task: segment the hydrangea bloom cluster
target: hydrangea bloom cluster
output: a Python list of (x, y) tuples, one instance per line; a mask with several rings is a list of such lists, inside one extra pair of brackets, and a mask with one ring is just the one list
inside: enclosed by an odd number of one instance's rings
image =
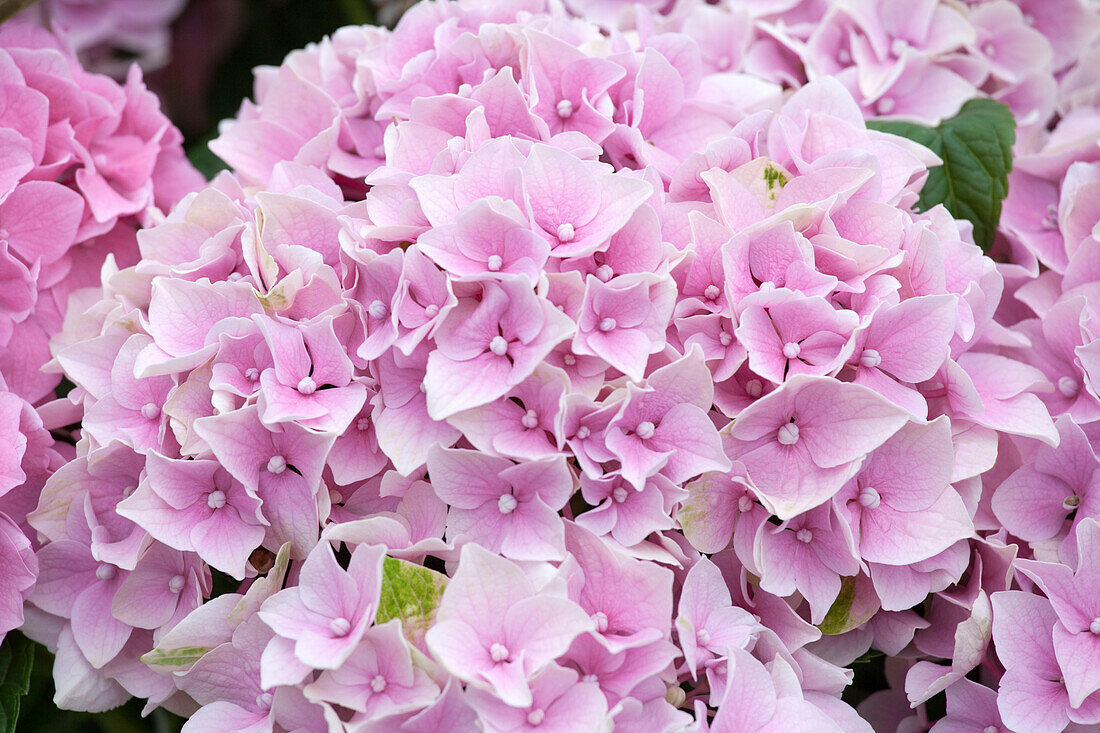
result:
[(147, 71), (168, 63), (171, 43), (170, 26), (184, 10), (188, 0), (41, 0), (21, 14), (23, 18), (61, 33), (88, 68), (121, 79), (125, 78), (131, 63), (136, 62)]
[[(351, 27), (257, 75), (257, 96), (212, 146), (234, 167), (136, 237), (141, 259), (104, 268), (101, 286), (77, 293), (48, 368), (76, 384), (68, 399), (84, 416), (75, 457), (50, 475), (28, 520), (44, 544), (8, 553), (39, 572), (24, 629), (54, 649), (59, 705), (102, 711), (135, 696), (190, 716), (187, 731), (602, 731), (1053, 731), (1100, 725), (1100, 574), (1095, 311), (1096, 139), (1088, 105), (1024, 137), (994, 261), (972, 242), (970, 225), (940, 208), (913, 210), (935, 154), (907, 140), (866, 128), (865, 116), (895, 112), (934, 121), (979, 92), (1025, 96), (1030, 72), (1064, 75), (1092, 37), (1084, 6), (1058, 2), (1048, 37), (1027, 29), (1027, 12), (1005, 2), (948, 6), (903, 4), (775, 1), (644, 3), (422, 2), (392, 31)], [(871, 649), (888, 655), (891, 686), (854, 709), (839, 697), (853, 679), (852, 663)], [(1015, 37), (1025, 49), (1054, 48), (1077, 32), (1068, 60), (1035, 67), (996, 66), (984, 44)], [(29, 436), (18, 460), (55, 467)], [(948, 714), (933, 724), (923, 703), (944, 691)], [(815, 78), (777, 75), (792, 56)], [(818, 70), (810, 61), (831, 52), (843, 68)], [(992, 28), (980, 43), (959, 28)], [(883, 109), (903, 89), (907, 107)], [(22, 435), (42, 435), (29, 414)]]
[(36, 566), (30, 541), (19, 528), (38, 501), (38, 493), (48, 474), (64, 462), (48, 431), (78, 421), (70, 405), (48, 404), (61, 377), (40, 370), (50, 358), (49, 339), (61, 329), (70, 293), (97, 283), (100, 266), (108, 256), (125, 265), (137, 262), (136, 228), (151, 223), (188, 191), (203, 182), (183, 156), (180, 134), (160, 112), (158, 102), (144, 87), (136, 68), (123, 87), (103, 76), (87, 72), (53, 35), (25, 24), (11, 22), (0, 29), (0, 222), (0, 428), (3, 433), (0, 466), (0, 574), (0, 635), (21, 624), (23, 597), (33, 582)]

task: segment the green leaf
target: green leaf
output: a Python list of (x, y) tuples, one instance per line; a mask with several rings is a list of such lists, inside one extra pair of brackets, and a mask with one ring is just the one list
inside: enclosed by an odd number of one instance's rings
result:
[(208, 145), (213, 136), (211, 135), (190, 146), (186, 152), (188, 158), (191, 163), (208, 181), (213, 179), (221, 170), (229, 170), (229, 166), (210, 150)]
[(844, 633), (860, 626), (872, 617), (879, 609), (879, 602), (870, 580), (866, 575), (843, 577), (840, 593), (818, 627), (824, 635), (832, 635)]
[(443, 574), (407, 561), (386, 557), (384, 561), (381, 595), (375, 623), (381, 624), (395, 618), (401, 619), (406, 638), (415, 639), (423, 635), (433, 620), (440, 598), (448, 580)]
[(920, 211), (925, 211), (941, 203), (954, 217), (968, 220), (974, 225), (974, 241), (986, 251), (991, 246), (1000, 217), (1002, 202), (1008, 192), (1008, 176), (1012, 168), (1012, 147), (1015, 141), (1015, 122), (1011, 112), (1005, 105), (990, 99), (982, 98), (968, 101), (956, 116), (944, 121), (934, 129), (910, 123), (872, 120), (867, 127), (907, 138), (927, 147), (940, 157), (944, 164), (931, 169), (920, 195), (918, 206)]
[(14, 733), (18, 721), (21, 698), (28, 693), (34, 656), (34, 643), (17, 632), (9, 632), (0, 645), (0, 733)]

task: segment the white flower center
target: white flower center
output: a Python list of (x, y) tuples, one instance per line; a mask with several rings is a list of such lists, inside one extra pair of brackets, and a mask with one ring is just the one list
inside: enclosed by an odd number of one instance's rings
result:
[(571, 353), (568, 353), (563, 356), (563, 363), (567, 366), (574, 366), (576, 363), (576, 359), (575, 355)]
[(705, 646), (709, 642), (710, 638), (709, 631), (706, 629), (701, 629), (696, 633), (696, 638), (697, 644), (701, 646)]
[(284, 457), (280, 455), (274, 455), (269, 460), (266, 467), (269, 472), (277, 475), (282, 473), (287, 468), (287, 463)]
[(597, 611), (592, 617), (596, 624), (597, 631), (600, 633), (605, 633), (609, 627), (609, 621), (607, 615), (601, 611)]
[(509, 650), (503, 644), (497, 643), (493, 643), (490, 648), (490, 657), (495, 662), (502, 662), (507, 660), (509, 656)]
[(226, 494), (220, 490), (214, 490), (207, 495), (207, 503), (208, 507), (215, 510), (223, 507), (227, 502)]
[(786, 423), (780, 427), (777, 433), (777, 439), (780, 444), (785, 445), (794, 445), (799, 439), (799, 430), (796, 424), (792, 423)]
[(386, 317), (389, 312), (388, 306), (383, 301), (376, 299), (369, 304), (368, 311), (369, 316), (374, 319), (381, 319)]
[(186, 584), (186, 579), (181, 575), (175, 575), (168, 581), (168, 587), (171, 593), (176, 594), (180, 593)]
[(895, 107), (895, 100), (889, 97), (884, 97), (877, 101), (876, 109), (879, 114), (889, 114)]
[(568, 242), (574, 239), (575, 233), (575, 229), (573, 223), (567, 223), (560, 224), (557, 230), (557, 237), (560, 242)]
[(518, 502), (512, 494), (503, 494), (498, 500), (498, 509), (501, 514), (508, 514), (514, 511), (518, 507)]
[(722, 331), (719, 335), (719, 341), (722, 346), (729, 346), (733, 340), (733, 335), (725, 331)]
[(1090, 632), (1095, 635), (1100, 635), (1100, 617), (1095, 617), (1092, 621), (1089, 627)]
[(533, 429), (538, 427), (539, 422), (537, 413), (532, 409), (528, 409), (522, 419), (521, 422), (524, 427), (528, 429)]
[(762, 382), (756, 379), (751, 379), (745, 385), (745, 392), (751, 397), (755, 398), (761, 396), (763, 387)]
[(249, 367), (244, 373), (245, 378), (251, 382), (256, 382), (259, 378), (259, 370), (254, 367)]
[(296, 390), (303, 395), (308, 396), (314, 393), (318, 387), (316, 383), (310, 376), (304, 376), (299, 382), (296, 387)]
[(738, 510), (742, 513), (748, 512), (752, 507), (754, 503), (752, 499), (747, 495), (742, 495), (738, 501)]
[(801, 348), (799, 344), (795, 342), (788, 342), (783, 346), (782, 353), (786, 359), (794, 359), (798, 357), (801, 351)]
[(507, 354), (508, 350), (508, 342), (503, 336), (497, 335), (490, 341), (489, 348), (492, 353), (498, 356), (503, 356)]
[(881, 364), (882, 360), (880, 353), (876, 350), (872, 349), (867, 349), (862, 352), (859, 361), (860, 365), (866, 368), (873, 368), (878, 366)]
[(812, 531), (806, 528), (802, 528), (796, 532), (796, 539), (800, 542), (807, 544), (813, 540), (813, 535)]
[(612, 492), (612, 498), (615, 503), (624, 503), (628, 497), (628, 493), (627, 489), (621, 486), (617, 486)]
[(424, 310), (425, 314), (428, 318), (434, 318), (438, 314), (440, 309), (438, 305), (433, 303), (426, 306)]
[(584, 440), (591, 436), (591, 430), (586, 426), (581, 425), (576, 431), (575, 436), (577, 439)]
[(716, 285), (712, 284), (707, 286), (704, 290), (703, 294), (706, 299), (711, 300), (717, 300), (721, 293), (720, 289)]
[(858, 501), (861, 506), (868, 509), (875, 509), (880, 505), (881, 499), (879, 492), (874, 487), (863, 487), (858, 494)]
[(605, 282), (611, 279), (614, 275), (613, 269), (608, 264), (601, 264), (596, 270), (594, 274), (600, 281)]
[(643, 440), (647, 440), (652, 437), (655, 431), (655, 424), (649, 421), (643, 421), (637, 425), (635, 432), (638, 437)]
[(333, 635), (337, 637), (344, 637), (351, 631), (351, 624), (349, 620), (343, 617), (336, 617), (331, 620), (329, 624), (329, 628)]
[(369, 429), (371, 422), (369, 418), (365, 417), (359, 418), (356, 422), (356, 429), (361, 432)]
[(556, 106), (556, 112), (560, 119), (568, 119), (573, 113), (574, 108), (572, 102), (567, 99), (561, 99)]
[(614, 329), (617, 324), (614, 318), (606, 317), (599, 322), (598, 327), (600, 331), (607, 332)]
[(116, 567), (106, 563), (101, 563), (97, 568), (95, 572), (97, 578), (102, 581), (108, 581), (114, 578), (116, 574)]
[(986, 42), (982, 47), (982, 53), (988, 57), (996, 56), (996, 46), (991, 42)]
[(151, 402), (145, 404), (141, 409), (141, 413), (144, 418), (148, 420), (156, 419), (160, 415), (161, 411), (160, 407)]
[(1079, 387), (1079, 383), (1073, 377), (1067, 376), (1062, 376), (1057, 382), (1057, 387), (1060, 393), (1065, 397), (1069, 398), (1074, 396), (1078, 393)]
[(370, 686), (374, 693), (381, 693), (386, 689), (387, 685), (386, 679), (380, 674), (374, 677), (370, 682)]
[(494, 272), (498, 271), (502, 268), (503, 260), (501, 256), (497, 254), (493, 254), (487, 258), (487, 269)]
[(543, 722), (545, 715), (544, 711), (540, 708), (536, 708), (529, 712), (526, 719), (529, 725), (534, 726), (538, 726)]
[(719, 70), (724, 71), (728, 70), (732, 66), (732, 61), (729, 56), (722, 56), (717, 60), (716, 65)]
[(257, 696), (255, 700), (255, 703), (258, 709), (265, 712), (271, 709), (273, 698), (272, 693), (264, 692)]

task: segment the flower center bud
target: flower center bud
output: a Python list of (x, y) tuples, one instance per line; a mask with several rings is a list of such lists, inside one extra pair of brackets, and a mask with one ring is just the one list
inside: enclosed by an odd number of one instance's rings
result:
[(526, 719), (529, 725), (534, 726), (538, 726), (543, 722), (545, 715), (544, 711), (540, 708), (536, 708), (529, 712)]
[(574, 366), (576, 363), (576, 357), (572, 353), (568, 353), (563, 356), (563, 363), (567, 366)]
[(573, 114), (573, 103), (567, 99), (561, 99), (556, 106), (556, 112), (560, 119), (568, 119)]
[(875, 509), (880, 505), (881, 499), (879, 492), (874, 487), (863, 487), (858, 494), (858, 501), (861, 506), (868, 509)]
[(796, 532), (796, 539), (800, 542), (807, 544), (813, 540), (813, 534), (811, 530), (803, 528)]
[(384, 318), (388, 315), (389, 311), (388, 307), (383, 301), (376, 299), (369, 304), (368, 309), (368, 315), (374, 319), (380, 319)]
[(440, 309), (439, 306), (433, 303), (426, 306), (424, 310), (426, 317), (430, 318), (434, 318), (438, 314)]
[(777, 435), (778, 442), (783, 445), (794, 445), (799, 439), (799, 430), (796, 424), (792, 423), (786, 423), (779, 428)]
[(719, 70), (724, 71), (728, 70), (731, 67), (732, 63), (731, 59), (727, 56), (722, 56), (717, 60), (716, 65)]
[(1100, 635), (1100, 617), (1095, 617), (1092, 621), (1089, 627), (1090, 632), (1095, 635)]
[(1001, 733), (999, 727), (994, 725), (990, 725), (983, 729), (983, 733)]
[(742, 513), (748, 512), (752, 508), (754, 501), (747, 495), (742, 495), (738, 501), (738, 510)]
[(296, 387), (297, 391), (301, 394), (307, 396), (313, 394), (317, 388), (316, 382), (310, 376), (304, 376), (299, 382)]
[(508, 341), (503, 337), (499, 335), (496, 336), (490, 341), (489, 348), (492, 353), (498, 356), (503, 356), (507, 354), (508, 350)]
[(528, 429), (533, 429), (538, 427), (539, 422), (537, 413), (532, 409), (528, 409), (522, 419), (521, 422), (524, 427)]
[(493, 643), (490, 648), (490, 656), (493, 662), (503, 662), (507, 660), (509, 656), (509, 651), (503, 644), (497, 643)]
[(226, 494), (220, 490), (214, 490), (208, 494), (207, 501), (208, 507), (215, 510), (223, 507), (227, 502)]
[(250, 367), (243, 373), (247, 381), (254, 382), (259, 379), (259, 370), (254, 367)]
[(1076, 509), (1080, 503), (1080, 497), (1074, 494), (1071, 494), (1064, 499), (1063, 504), (1064, 510), (1068, 512)]
[(498, 500), (498, 509), (501, 514), (508, 514), (514, 511), (518, 507), (518, 502), (512, 494), (503, 494)]
[(762, 382), (756, 379), (751, 379), (745, 385), (745, 391), (749, 396), (754, 398), (759, 397), (762, 393), (762, 389), (763, 387)]
[(356, 429), (359, 431), (364, 431), (369, 429), (371, 422), (369, 418), (365, 417), (358, 419), (356, 423)]
[(369, 684), (374, 693), (381, 693), (386, 689), (387, 685), (386, 679), (380, 674), (374, 677)]
[(876, 105), (876, 109), (879, 114), (888, 114), (895, 108), (895, 100), (889, 97), (879, 99)]
[(1042, 228), (1050, 230), (1055, 230), (1059, 228), (1058, 213), (1057, 207), (1053, 204), (1049, 204), (1047, 205), (1044, 217), (1041, 221), (1040, 224)]
[(597, 631), (600, 633), (605, 633), (609, 627), (609, 621), (607, 615), (601, 611), (597, 611), (592, 617), (596, 624)]
[(581, 425), (577, 430), (575, 434), (575, 438), (582, 440), (587, 439), (591, 434), (591, 430), (586, 426)]
[(707, 286), (704, 290), (703, 294), (706, 299), (711, 300), (717, 300), (721, 293), (720, 289), (715, 285), (712, 284)]
[(628, 497), (628, 493), (627, 489), (621, 486), (617, 486), (612, 493), (612, 498), (615, 503), (624, 503)]
[(287, 463), (284, 457), (280, 455), (274, 455), (269, 460), (266, 467), (269, 472), (277, 475), (282, 473), (287, 468)]
[(909, 47), (909, 43), (904, 38), (895, 38), (891, 44), (891, 51), (894, 56), (899, 56), (903, 54), (905, 50)]
[(97, 578), (102, 581), (108, 581), (114, 578), (116, 574), (116, 568), (108, 563), (101, 563), (97, 568), (95, 572)]
[(788, 342), (783, 346), (782, 353), (786, 359), (794, 359), (798, 357), (801, 351), (801, 348), (799, 344), (795, 342)]
[(168, 581), (168, 587), (171, 593), (176, 594), (180, 593), (184, 587), (186, 582), (185, 578), (181, 575), (175, 575)]
[(719, 335), (719, 341), (722, 346), (729, 346), (733, 340), (733, 335), (725, 331), (722, 331)]
[(876, 350), (872, 349), (867, 349), (862, 352), (859, 361), (860, 365), (866, 368), (873, 368), (878, 366), (881, 364), (882, 360), (880, 353)]
[(265, 692), (257, 696), (255, 701), (256, 707), (262, 711), (266, 711), (270, 710), (273, 700), (273, 693)]
[(574, 239), (575, 233), (574, 224), (566, 222), (560, 225), (557, 230), (557, 237), (560, 242), (568, 242)]
[(655, 425), (649, 421), (643, 421), (635, 427), (635, 432), (638, 437), (643, 440), (647, 440), (652, 437), (655, 431)]
[(497, 254), (493, 254), (487, 258), (487, 269), (494, 272), (498, 271), (502, 268), (503, 260), (501, 256)]
[(710, 638), (709, 631), (706, 629), (701, 629), (696, 633), (696, 638), (697, 644), (701, 646), (705, 646), (709, 642)]
[(598, 682), (599, 680), (598, 675), (591, 673), (584, 675), (581, 679), (582, 682), (591, 683)]
[(603, 264), (597, 268), (594, 274), (601, 282), (606, 282), (612, 278), (614, 274), (613, 270), (608, 264)]
[(334, 489), (330, 489), (328, 493), (331, 504), (339, 504), (343, 502), (343, 495), (338, 491)]
[(1063, 396), (1068, 398), (1076, 395), (1079, 389), (1079, 383), (1073, 377), (1067, 376), (1063, 376), (1057, 380), (1057, 387), (1059, 391)]
[(600, 331), (607, 332), (614, 329), (617, 324), (614, 318), (606, 317), (599, 322), (598, 327)]
[(347, 618), (341, 617), (336, 617), (331, 620), (329, 624), (329, 628), (333, 635), (337, 637), (344, 637), (351, 631), (351, 623)]
[(837, 61), (842, 65), (849, 65), (852, 61), (852, 57), (850, 52), (847, 48), (843, 48), (838, 51), (837, 56)]
[(991, 42), (986, 42), (982, 47), (982, 53), (988, 57), (996, 56), (996, 46)]
[(153, 420), (160, 416), (161, 410), (159, 406), (151, 402), (142, 406), (141, 411), (143, 417), (148, 420)]

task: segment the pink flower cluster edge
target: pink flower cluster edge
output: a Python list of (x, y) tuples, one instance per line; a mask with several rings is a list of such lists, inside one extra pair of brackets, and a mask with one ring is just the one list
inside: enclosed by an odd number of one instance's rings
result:
[[(199, 189), (173, 129), (133, 73), (125, 87), (82, 71), (49, 35), (18, 24), (0, 29), (1, 119), (0, 236), (12, 286), (0, 294), (11, 340), (35, 323), (0, 391), (0, 629), (20, 628), (54, 652), (58, 706), (102, 712), (134, 696), (189, 717), (184, 731), (893, 731), (1054, 733), (1100, 731), (1100, 163), (1098, 88), (1090, 67), (1100, 50), (1100, 14), (1083, 0), (818, 2), (814, 0), (459, 2), (416, 4), (393, 30), (351, 26), (256, 73), (256, 92), (210, 147), (233, 168)], [(914, 142), (866, 128), (868, 116), (938, 123), (977, 95), (1002, 100), (1018, 118), (1014, 167), (995, 246), (987, 255), (943, 206), (916, 213), (917, 194), (938, 157)], [(885, 654), (888, 686), (853, 707), (840, 698), (865, 654)], [(925, 703), (946, 692), (946, 715), (933, 719)], [(62, 376), (74, 388), (51, 400)]]

